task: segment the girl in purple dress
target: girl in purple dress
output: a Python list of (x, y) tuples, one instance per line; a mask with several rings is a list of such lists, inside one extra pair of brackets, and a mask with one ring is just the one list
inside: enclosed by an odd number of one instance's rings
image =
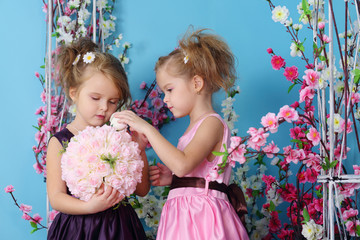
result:
[(240, 219), (229, 201), (228, 194), (228, 188), (231, 172), (231, 166), (226, 166), (223, 172), (214, 182), (211, 178), (211, 170), (221, 162), (221, 157), (217, 157), (212, 154), (213, 151), (224, 151), (223, 144), (229, 145), (230, 134), (227, 125), (223, 120), (214, 110), (212, 104), (212, 94), (222, 88), (226, 90), (233, 85), (235, 78), (234, 57), (228, 46), (219, 36), (200, 30), (184, 36), (179, 43), (180, 47), (164, 57), (160, 57), (155, 67), (157, 84), (164, 93), (164, 102), (176, 118), (189, 116), (190, 122), (188, 128), (179, 140), (177, 148), (168, 141), (153, 127), (130, 111), (124, 111), (115, 114), (119, 122), (126, 123), (134, 130), (145, 135), (159, 158), (166, 166), (159, 164), (150, 168), (150, 179), (155, 186), (171, 185), (167, 201), (163, 208), (156, 239), (163, 240), (178, 240), (182, 239), (201, 240), (211, 240), (248, 239), (247, 232)]
[[(115, 208), (122, 198), (118, 191), (110, 187), (101, 186), (89, 201), (83, 201), (71, 196), (61, 176), (61, 151), (65, 142), (69, 142), (72, 137), (88, 126), (100, 126), (108, 122), (113, 113), (130, 99), (130, 94), (126, 75), (119, 60), (110, 54), (100, 52), (96, 44), (87, 38), (82, 38), (71, 45), (63, 47), (58, 57), (59, 75), (60, 82), (68, 97), (76, 107), (76, 115), (73, 121), (62, 130), (54, 135), (49, 141), (47, 152), (47, 191), (52, 208), (60, 212), (52, 223), (48, 232), (48, 239), (95, 240), (117, 240), (146, 239), (145, 233), (141, 223), (130, 204), (120, 204)], [(144, 138), (137, 137), (144, 163), (141, 182), (137, 186), (135, 194), (143, 196), (149, 192), (148, 165), (144, 151), (146, 143)]]

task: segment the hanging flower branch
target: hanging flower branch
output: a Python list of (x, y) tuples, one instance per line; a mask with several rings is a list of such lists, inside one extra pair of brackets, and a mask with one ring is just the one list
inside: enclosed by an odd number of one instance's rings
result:
[[(261, 128), (252, 127), (246, 132), (250, 135), (243, 137), (234, 136), (225, 152), (213, 154), (223, 156), (223, 163), (214, 168), (211, 176), (215, 181), (225, 163), (234, 166), (236, 161), (242, 164), (237, 170), (233, 180), (242, 186), (250, 210), (246, 220), (251, 239), (321, 239), (329, 235), (330, 223), (325, 212), (330, 202), (323, 198), (323, 192), (327, 194), (328, 185), (319, 183), (317, 179), (333, 173), (348, 174), (341, 162), (346, 159), (350, 149), (347, 145), (350, 140), (355, 140), (360, 151), (358, 134), (359, 112), (358, 104), (360, 100), (359, 85), (360, 71), (357, 63), (358, 37), (354, 29), (358, 29), (359, 20), (352, 25), (350, 31), (345, 27), (345, 34), (338, 34), (338, 29), (335, 25), (340, 56), (340, 67), (344, 72), (339, 72), (331, 61), (328, 49), (332, 40), (325, 33), (324, 1), (301, 1), (297, 7), (300, 16), (299, 23), (294, 24), (288, 9), (284, 6), (275, 6), (272, 1), (267, 0), (272, 12), (272, 19), (284, 25), (291, 38), (290, 53), (291, 57), (299, 57), (306, 64), (303, 76), (299, 78), (299, 68), (295, 66), (287, 66), (284, 58), (276, 54), (270, 47), (267, 51), (271, 57), (271, 64), (274, 70), (284, 70), (283, 76), (291, 83), (287, 93), (293, 92), (296, 86), (300, 86), (298, 101), (280, 108), (278, 114), (268, 113), (261, 120)], [(358, 217), (356, 198), (360, 183), (336, 183), (336, 203), (338, 207), (336, 214), (338, 224), (335, 229), (337, 233), (351, 237), (360, 236), (360, 223)], [(290, 134), (292, 144), (285, 147), (281, 151), (273, 141), (268, 143), (269, 133), (276, 133), (280, 125), (286, 122), (292, 123)], [(328, 100), (325, 91), (330, 89), (332, 73), (335, 81), (334, 109), (326, 105)], [(314, 42), (307, 42), (302, 36), (303, 24), (314, 34)], [(278, 175), (267, 175), (266, 171), (269, 159), (273, 168), (278, 168)], [(282, 223), (279, 216), (285, 207), (288, 222)], [(359, 175), (359, 166), (353, 165), (354, 175)], [(312, 49), (312, 57), (307, 57), (309, 45)], [(257, 168), (256, 173), (252, 172), (251, 161)], [(340, 37), (344, 38), (346, 44), (340, 45)], [(355, 132), (355, 137), (347, 137), (351, 132)], [(330, 141), (332, 127), (334, 140)], [(348, 13), (348, 1), (345, 6)], [(296, 176), (290, 170), (296, 170)], [(352, 23), (349, 15), (347, 20)], [(262, 209), (257, 209), (260, 203)], [(263, 197), (267, 198), (263, 204)], [(333, 118), (329, 113), (333, 112)]]

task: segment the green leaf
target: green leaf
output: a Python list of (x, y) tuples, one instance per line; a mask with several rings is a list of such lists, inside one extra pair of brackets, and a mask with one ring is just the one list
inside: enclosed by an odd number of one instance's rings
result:
[(306, 208), (304, 208), (303, 211), (304, 222), (306, 223), (310, 221), (310, 217), (308, 212)]
[(359, 69), (355, 69), (353, 70), (354, 78), (354, 82), (355, 84), (359, 83), (360, 75), (360, 70)]
[(326, 57), (321, 55), (321, 56), (318, 57), (320, 61), (321, 61), (325, 62), (326, 61)]
[(34, 228), (30, 233), (32, 234), (38, 230), (38, 228)]
[(338, 161), (339, 160), (336, 160), (332, 162), (329, 164), (330, 169), (331, 168), (333, 168), (337, 165)]
[(275, 207), (276, 207), (274, 203), (272, 202), (274, 201), (270, 201), (270, 204), (269, 209), (271, 212), (275, 211)]
[(360, 236), (360, 225), (357, 225), (356, 228), (356, 235), (359, 236)]
[(40, 68), (45, 69), (45, 65), (41, 65)]
[(223, 156), (227, 154), (225, 152), (221, 152), (213, 151), (212, 154), (216, 156)]
[(37, 229), (37, 223), (33, 222), (30, 222), (30, 224), (32, 227)]
[(295, 82), (289, 87), (288, 92), (289, 94), (290, 92), (297, 83)]

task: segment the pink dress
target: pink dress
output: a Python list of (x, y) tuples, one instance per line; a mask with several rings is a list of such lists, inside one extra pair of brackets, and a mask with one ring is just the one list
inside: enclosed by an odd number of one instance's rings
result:
[[(186, 187), (172, 189), (169, 193), (168, 198), (163, 208), (157, 234), (157, 240), (233, 240), (240, 239), (245, 240), (249, 239), (246, 230), (229, 201), (225, 193), (215, 190), (202, 188)], [(182, 136), (179, 140), (178, 149), (183, 150), (193, 138), (198, 128), (205, 119), (210, 116), (214, 116), (221, 120), (224, 126), (223, 142), (229, 146), (230, 135), (227, 125), (218, 114), (211, 114), (204, 117), (195, 124), (195, 126)], [(216, 157), (211, 163), (206, 159), (195, 169), (184, 177), (200, 177), (205, 178), (212, 167), (222, 161), (220, 157)], [(229, 183), (231, 172), (230, 165), (221, 176), (225, 184)]]

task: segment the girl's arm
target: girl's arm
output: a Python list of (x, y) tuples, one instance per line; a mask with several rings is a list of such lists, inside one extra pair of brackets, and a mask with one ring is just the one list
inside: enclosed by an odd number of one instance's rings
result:
[(139, 148), (141, 151), (141, 156), (144, 163), (144, 166), (142, 172), (142, 179), (140, 183), (139, 182), (136, 188), (135, 193), (135, 194), (142, 197), (146, 195), (149, 191), (150, 190), (149, 173), (149, 169), (147, 157), (145, 152), (146, 146), (148, 142), (147, 137), (142, 134), (140, 134), (134, 131), (133, 133), (132, 131), (132, 136), (133, 140), (137, 142), (139, 144)]
[(192, 140), (183, 151), (179, 150), (163, 137), (158, 130), (132, 112), (130, 111), (123, 111), (115, 115), (119, 120), (119, 121), (127, 124), (138, 132), (144, 134), (147, 138), (160, 159), (173, 173), (179, 177), (182, 177), (190, 172), (194, 169), (206, 158), (211, 157), (211, 152), (220, 149), (223, 135), (223, 126), (220, 120), (215, 117), (209, 117), (202, 122)]
[(47, 152), (47, 190), (50, 202), (52, 208), (58, 211), (68, 214), (76, 215), (83, 214), (91, 214), (99, 212), (107, 209), (113, 206), (117, 203), (123, 200), (118, 191), (110, 187), (105, 190), (103, 184), (88, 202), (83, 201), (71, 196), (67, 194), (67, 188), (65, 183), (61, 177), (61, 156), (60, 152), (62, 147), (59, 141), (54, 137), (49, 140)]

